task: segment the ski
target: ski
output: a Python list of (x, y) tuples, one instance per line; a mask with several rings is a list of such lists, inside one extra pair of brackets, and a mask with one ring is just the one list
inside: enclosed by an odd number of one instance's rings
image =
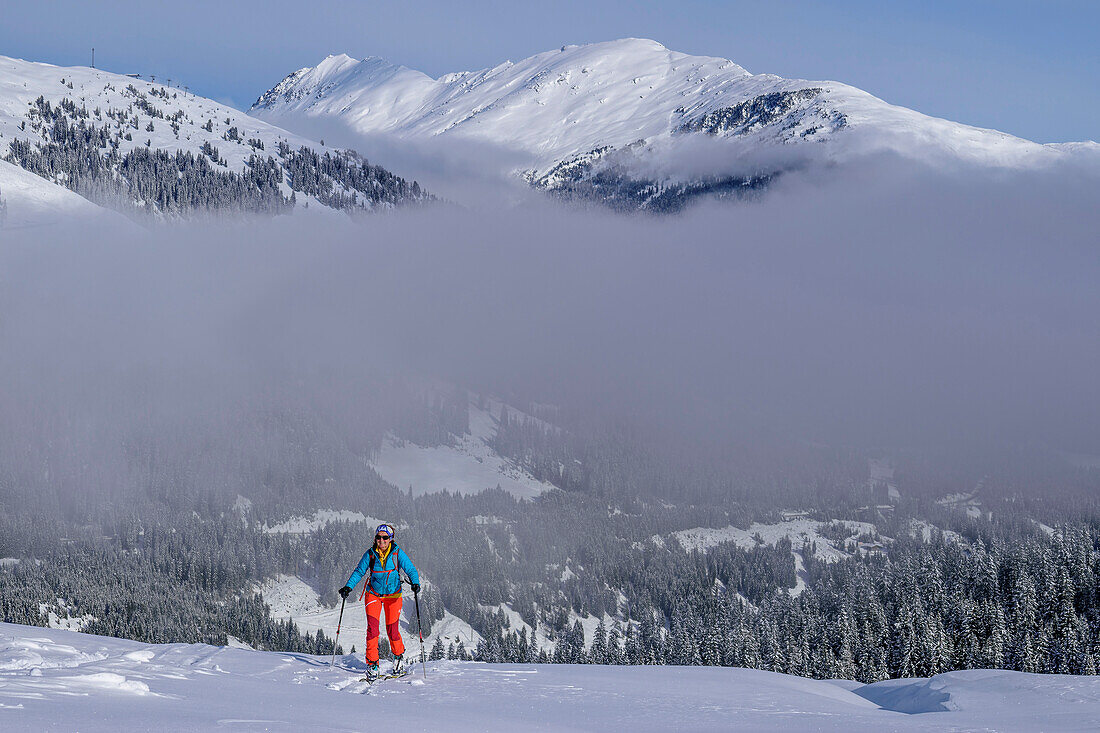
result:
[(371, 684), (381, 681), (397, 679), (403, 678), (409, 676), (409, 670), (394, 674), (383, 674), (372, 677), (361, 677), (359, 681)]

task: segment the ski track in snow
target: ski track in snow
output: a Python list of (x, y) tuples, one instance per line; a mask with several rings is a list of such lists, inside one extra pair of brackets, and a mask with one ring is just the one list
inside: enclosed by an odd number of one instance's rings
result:
[(371, 686), (360, 681), (362, 662), (346, 656), (332, 669), (327, 657), (185, 644), (148, 645), (133, 641), (0, 623), (0, 722), (5, 730), (76, 730), (87, 731), (182, 730), (353, 731), (383, 718), (404, 731), (609, 731), (665, 731), (671, 726), (697, 731), (895, 731), (994, 730), (1007, 732), (1043, 730), (1090, 731), (1100, 728), (1100, 678), (979, 670), (943, 674), (929, 679), (894, 680), (864, 686), (853, 682), (812, 680), (756, 670), (695, 667), (621, 667), (433, 662), (404, 679), (383, 681)]

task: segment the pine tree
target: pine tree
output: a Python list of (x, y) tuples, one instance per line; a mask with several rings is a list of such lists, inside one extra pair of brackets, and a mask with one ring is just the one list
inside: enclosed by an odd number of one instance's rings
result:
[(620, 665), (625, 664), (626, 660), (624, 654), (622, 636), (617, 626), (613, 623), (608, 634), (606, 658), (605, 664)]
[(608, 664), (607, 632), (602, 618), (598, 623), (594, 633), (589, 652), (589, 657), (594, 664)]

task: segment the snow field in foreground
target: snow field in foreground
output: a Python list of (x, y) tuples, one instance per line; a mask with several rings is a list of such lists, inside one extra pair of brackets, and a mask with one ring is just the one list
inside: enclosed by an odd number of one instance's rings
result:
[(844, 731), (1038, 730), (1087, 731), (1100, 729), (1100, 677), (1040, 675), (984, 670), (950, 673), (928, 679), (898, 680), (868, 685), (814, 680), (738, 668), (515, 665), (439, 661), (405, 679), (380, 682), (373, 689), (358, 681), (362, 663), (346, 656), (338, 661), (348, 668), (329, 669), (328, 658), (187, 644), (148, 645), (132, 641), (0, 623), (0, 720), (5, 730), (193, 730), (358, 731), (382, 721), (401, 731), (493, 731), (662, 730)]

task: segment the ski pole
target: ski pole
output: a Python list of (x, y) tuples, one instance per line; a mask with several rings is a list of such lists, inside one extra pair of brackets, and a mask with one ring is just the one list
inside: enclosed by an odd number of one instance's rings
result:
[(418, 630), (420, 645), (420, 654), (422, 665), (422, 669), (423, 675), (426, 681), (426, 666), (424, 650), (424, 643), (421, 624), (418, 597), (418, 591), (414, 590), (414, 601), (416, 609), (418, 625)]
[(346, 600), (346, 596), (342, 600), (340, 613), (339, 615), (337, 631), (333, 649), (332, 658), (330, 664), (330, 668), (334, 667), (334, 663), (342, 621), (342, 617)]

